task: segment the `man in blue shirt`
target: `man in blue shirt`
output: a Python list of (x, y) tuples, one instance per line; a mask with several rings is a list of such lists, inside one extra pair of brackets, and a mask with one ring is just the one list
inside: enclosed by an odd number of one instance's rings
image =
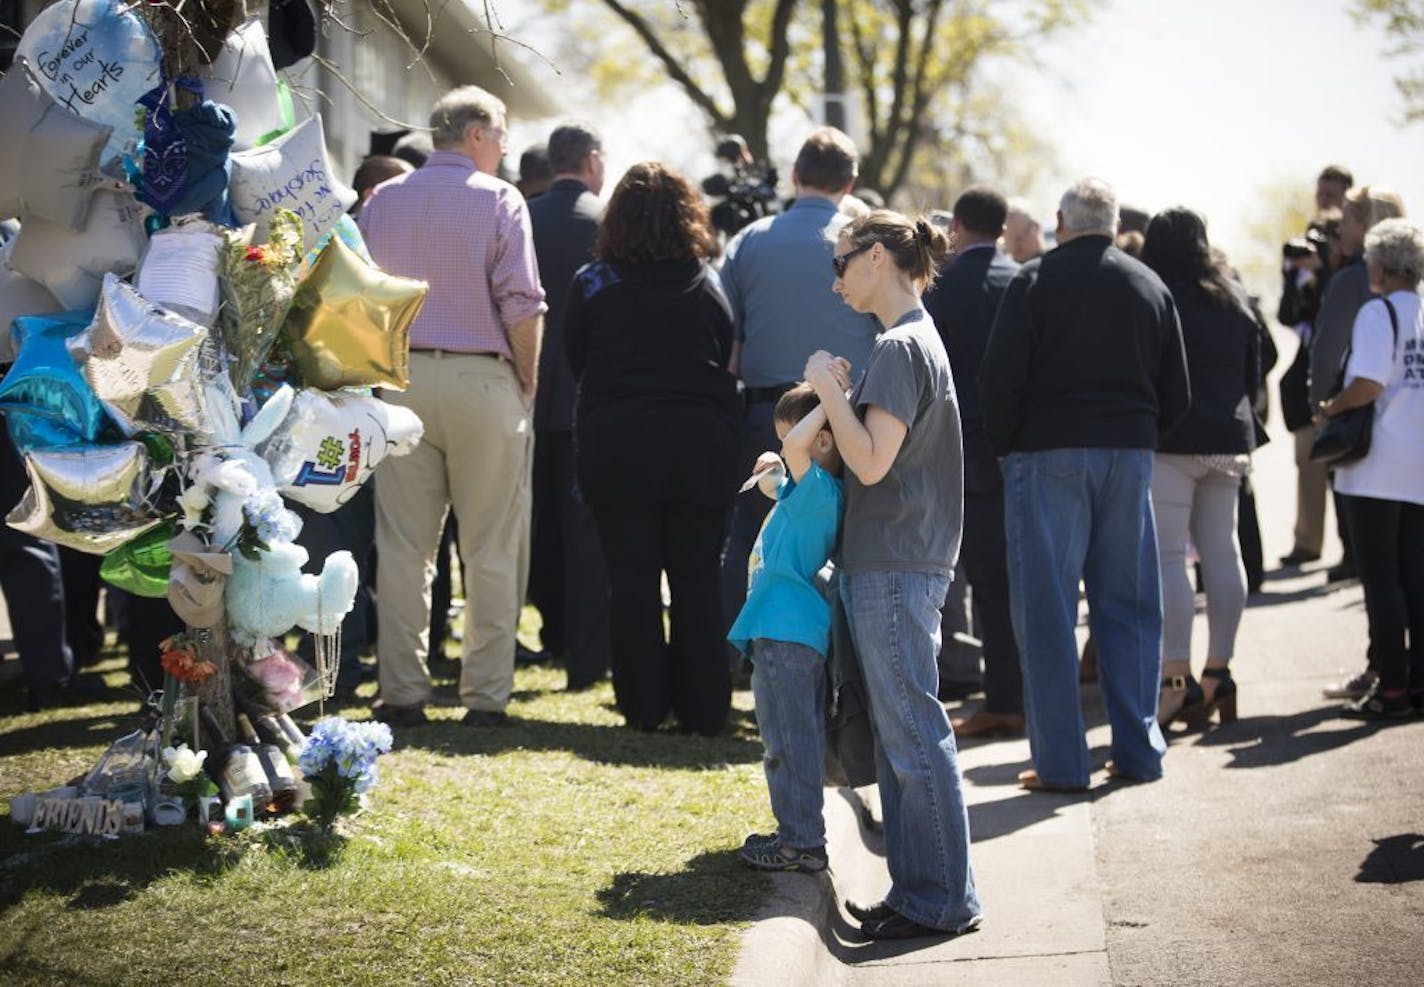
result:
[[(809, 354), (821, 349), (847, 357), (856, 376), (862, 371), (876, 334), (877, 322), (870, 316), (852, 311), (830, 290), (835, 276), (830, 262), (837, 233), (848, 219), (838, 212), (839, 203), (854, 185), (858, 172), (858, 154), (852, 140), (836, 128), (820, 127), (803, 143), (791, 172), (796, 199), (786, 212), (754, 222), (729, 242), (719, 276), (734, 316), (736, 339), (731, 369), (739, 374), (746, 388), (747, 409), (742, 434), (739, 468), (748, 473), (761, 453), (775, 446), (771, 415), (778, 399), (799, 380)], [(722, 578), (724, 613), (737, 614), (745, 597), (748, 554), (770, 505), (762, 497), (742, 495), (734, 505), (723, 555)]]
[[(765, 748), (764, 765), (777, 833), (750, 836), (738, 856), (753, 869), (819, 871), (826, 867), (822, 780), (824, 750), (825, 660), (830, 638), (830, 605), (815, 583), (836, 545), (843, 502), (839, 457), (819, 399), (809, 384), (799, 384), (785, 394), (774, 408), (775, 430), (781, 440), (786, 473), (775, 487), (776, 502), (751, 553), (750, 587), (747, 599), (729, 634), (730, 642), (753, 660), (752, 684), (758, 724)], [(763, 453), (756, 466), (767, 480), (780, 473), (781, 461), (774, 453)]]

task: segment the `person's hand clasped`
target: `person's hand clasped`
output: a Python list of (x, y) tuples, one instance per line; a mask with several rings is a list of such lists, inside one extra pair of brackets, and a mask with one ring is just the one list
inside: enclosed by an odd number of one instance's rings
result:
[(842, 357), (837, 357), (824, 350), (817, 350), (808, 359), (804, 373), (804, 379), (819, 391), (825, 386), (829, 386), (833, 384), (843, 391), (849, 388), (851, 367), (849, 361)]

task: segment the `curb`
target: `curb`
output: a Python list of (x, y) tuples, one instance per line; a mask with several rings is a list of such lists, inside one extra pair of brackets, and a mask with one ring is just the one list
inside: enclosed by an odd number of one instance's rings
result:
[(874, 865), (873, 855), (866, 846), (858, 811), (851, 806), (862, 802), (853, 789), (825, 788), (825, 815), (831, 865), (826, 871), (813, 875), (794, 873), (772, 874), (773, 894), (742, 938), (741, 953), (729, 982), (734, 987), (764, 987), (769, 984), (802, 987), (828, 987), (843, 980), (844, 969), (831, 950), (836, 923), (840, 920), (837, 868), (844, 874)]

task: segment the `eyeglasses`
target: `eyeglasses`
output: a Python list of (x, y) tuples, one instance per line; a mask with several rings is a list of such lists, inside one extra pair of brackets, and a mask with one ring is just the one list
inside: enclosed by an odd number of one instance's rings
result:
[(844, 278), (849, 263), (853, 258), (874, 246), (873, 242), (853, 249), (843, 254), (832, 257), (832, 264), (837, 278)]

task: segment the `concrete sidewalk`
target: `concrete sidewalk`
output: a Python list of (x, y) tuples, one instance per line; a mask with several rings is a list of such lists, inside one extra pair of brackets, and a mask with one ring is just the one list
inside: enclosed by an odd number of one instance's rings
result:
[[(1324, 562), (1305, 572), (1270, 572), (1265, 592), (1252, 598), (1240, 630), (1233, 668), (1240, 686), (1240, 721), (1204, 734), (1174, 733), (1161, 782), (1141, 786), (1109, 782), (1099, 770), (1086, 796), (1031, 794), (1015, 787), (1016, 772), (1029, 765), (1025, 740), (965, 744), (959, 752), (973, 835), (972, 857), (986, 918), (980, 932), (957, 939), (865, 944), (838, 902), (847, 896), (877, 900), (889, 886), (878, 835), (862, 825), (850, 793), (826, 791), (831, 876), (776, 875), (777, 898), (747, 935), (733, 984), (753, 985), (1085, 984), (1420, 984), (1424, 975), (1424, 717), (1385, 726), (1342, 718), (1320, 690), (1364, 665), (1366, 626), (1360, 586), (1325, 587)], [(1256, 482), (1268, 571), (1290, 546), (1294, 477), (1289, 440), (1283, 436), (1256, 455)], [(1088, 732), (1097, 766), (1105, 762), (1109, 731), (1100, 724)], [(1090, 722), (1103, 723), (1097, 687), (1086, 686), (1081, 697)], [(1205, 646), (1205, 619), (1198, 619), (1194, 643), (1198, 670)], [(1332, 538), (1324, 560), (1340, 557)]]

